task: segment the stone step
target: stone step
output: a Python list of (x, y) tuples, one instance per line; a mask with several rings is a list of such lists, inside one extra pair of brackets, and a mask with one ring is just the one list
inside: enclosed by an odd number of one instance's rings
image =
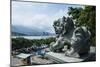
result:
[[(80, 62), (87, 61), (92, 60), (90, 61), (95, 60), (96, 55), (95, 57), (96, 53), (95, 55), (96, 52), (96, 48), (95, 47), (91, 47), (90, 50), (90, 54), (88, 55), (83, 56), (82, 58), (77, 58), (65, 56), (65, 54), (64, 53), (60, 53), (50, 52), (46, 53), (46, 55), (44, 55), (55, 63), (67, 63)], [(91, 59), (91, 57), (92, 57), (92, 58)]]

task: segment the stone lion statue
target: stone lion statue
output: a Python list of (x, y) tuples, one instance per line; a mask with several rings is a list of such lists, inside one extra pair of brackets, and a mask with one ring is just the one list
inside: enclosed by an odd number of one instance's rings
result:
[(72, 19), (68, 17), (66, 17), (68, 18), (64, 17), (60, 19), (60, 21), (57, 26), (53, 25), (56, 33), (57, 34), (60, 36), (57, 36), (56, 42), (53, 42), (49, 45), (52, 45), (50, 47), (51, 51), (56, 52), (65, 52), (66, 57), (67, 56), (74, 57), (80, 57), (84, 54), (88, 54), (89, 50), (90, 50), (90, 46), (89, 42), (90, 36), (91, 35), (88, 29), (84, 26), (79, 27), (75, 28), (74, 23)]
[[(51, 43), (51, 47), (50, 47), (52, 51), (57, 52), (62, 52), (62, 50), (64, 47), (66, 43), (69, 44), (67, 43), (71, 43), (69, 42), (72, 36), (74, 28), (74, 24), (72, 20), (68, 17), (69, 18), (64, 17), (60, 19), (59, 25), (55, 26), (56, 25), (53, 25), (56, 33), (58, 35), (56, 39), (56, 42), (54, 43), (55, 42)], [(67, 41), (67, 42), (66, 42), (66, 41)]]

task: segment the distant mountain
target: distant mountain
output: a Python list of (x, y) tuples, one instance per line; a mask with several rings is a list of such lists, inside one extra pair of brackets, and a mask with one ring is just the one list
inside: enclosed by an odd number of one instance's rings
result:
[(42, 36), (53, 35), (53, 33), (50, 33), (40, 29), (33, 27), (33, 29), (29, 28), (24, 26), (12, 25), (11, 32), (12, 32), (12, 36), (18, 36), (16, 35), (21, 36), (23, 35), (24, 36)]
[(27, 34), (20, 33), (16, 32), (12, 32), (12, 36), (26, 36)]

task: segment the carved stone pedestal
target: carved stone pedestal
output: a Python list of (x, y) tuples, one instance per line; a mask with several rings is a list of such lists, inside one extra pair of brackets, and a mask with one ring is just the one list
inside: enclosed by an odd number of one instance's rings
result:
[(84, 55), (84, 56), (80, 58), (76, 58), (65, 56), (65, 54), (64, 53), (60, 53), (50, 52), (46, 53), (46, 55), (45, 56), (55, 63), (70, 63), (79, 62), (90, 61), (94, 61), (96, 56), (95, 55), (95, 47), (91, 47), (90, 49), (90, 53), (88, 55)]

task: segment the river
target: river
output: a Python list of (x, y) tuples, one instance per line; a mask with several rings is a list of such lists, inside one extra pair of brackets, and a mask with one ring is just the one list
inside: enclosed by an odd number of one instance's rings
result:
[(52, 37), (56, 37), (54, 36), (11, 36), (11, 38), (19, 38), (19, 37), (27, 39), (44, 39)]

